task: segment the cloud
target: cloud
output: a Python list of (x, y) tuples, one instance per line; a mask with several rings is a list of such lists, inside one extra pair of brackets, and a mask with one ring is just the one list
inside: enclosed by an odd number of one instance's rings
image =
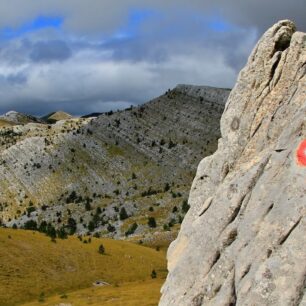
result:
[(53, 40), (49, 41), (43, 41), (37, 42), (33, 45), (32, 50), (29, 56), (32, 61), (37, 62), (63, 61), (68, 59), (72, 54), (72, 53), (66, 42), (58, 40)]
[(250, 52), (261, 33), (279, 19), (290, 18), (296, 20), (300, 29), (306, 30), (306, 22), (304, 15), (306, 5), (304, 0), (293, 0), (289, 3), (283, 0), (235, 0), (231, 1), (223, 0), (210, 1), (206, 0), (170, 0), (166, 2), (159, 0), (119, 0), (115, 1), (81, 0), (2, 0), (0, 4), (0, 113), (13, 109), (38, 114), (42, 114), (59, 109), (78, 114), (121, 108), (145, 102), (179, 83), (185, 83), (226, 87), (232, 87), (239, 71), (245, 63)]
[(123, 24), (127, 21), (127, 17), (130, 10), (134, 8), (142, 9), (156, 9), (164, 11), (168, 16), (178, 11), (195, 10), (207, 14), (218, 13), (233, 23), (245, 26), (254, 26), (263, 29), (280, 19), (290, 18), (296, 21), (301, 29), (306, 29), (305, 10), (305, 0), (272, 0), (251, 0), (247, 1), (243, 0), (217, 0), (213, 1), (205, 0), (171, 0), (167, 1), (157, 0), (119, 0), (114, 1), (98, 0), (46, 0), (42, 1), (38, 0), (2, 0), (0, 4), (0, 26), (17, 26), (44, 13), (46, 15), (53, 15), (65, 17), (65, 26), (71, 30), (78, 31), (106, 31), (117, 28), (119, 24)]

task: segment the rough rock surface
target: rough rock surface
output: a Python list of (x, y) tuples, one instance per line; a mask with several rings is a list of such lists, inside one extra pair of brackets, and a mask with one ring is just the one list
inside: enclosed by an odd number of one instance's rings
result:
[(177, 240), (172, 243), (168, 252), (168, 263), (169, 275), (163, 288), (160, 306), (215, 305), (305, 305), (306, 253), (306, 147), (306, 34), (296, 31), (295, 25), (289, 21), (280, 21), (264, 34), (250, 57), (246, 66), (240, 73), (238, 81), (227, 102), (221, 121), (221, 134), (217, 152), (200, 163), (192, 187), (189, 200), (191, 207), (183, 223)]

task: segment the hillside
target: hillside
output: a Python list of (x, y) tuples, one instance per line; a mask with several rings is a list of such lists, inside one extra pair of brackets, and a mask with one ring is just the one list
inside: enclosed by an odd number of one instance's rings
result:
[(42, 120), (48, 123), (54, 123), (61, 120), (67, 120), (72, 118), (72, 115), (69, 114), (65, 112), (61, 111), (56, 111), (58, 112), (53, 112), (41, 118), (41, 120)]
[[(73, 303), (73, 305), (87, 305), (88, 300), (96, 300), (97, 304), (102, 301), (109, 305), (119, 305), (123, 302), (127, 305), (156, 305), (159, 297), (159, 288), (166, 275), (165, 262), (165, 256), (163, 252), (126, 242), (113, 240), (91, 238), (90, 244), (85, 236), (81, 242), (77, 237), (71, 237), (66, 240), (58, 240), (51, 242), (49, 237), (36, 232), (10, 229), (0, 229), (0, 306), (22, 305), (26, 303), (32, 305), (56, 305), (52, 302), (58, 299), (59, 303)], [(97, 251), (102, 243), (106, 251), (104, 256)], [(110, 284), (105, 286), (93, 286), (98, 280)], [(150, 278), (153, 268), (157, 274), (157, 279)], [(143, 292), (147, 292), (146, 301), (143, 300)]]
[(200, 162), (191, 190), (189, 199), (190, 209), (185, 218), (177, 239), (170, 245), (168, 253), (168, 278), (162, 290), (160, 306), (181, 305), (238, 305), (282, 306), (306, 305), (305, 283), (306, 279), (306, 102), (306, 33), (297, 32), (295, 26), (291, 21), (285, 20), (277, 23), (263, 35), (251, 55), (245, 68), (241, 71), (238, 81), (229, 98), (221, 122), (221, 130), (222, 134), (217, 151)]
[(35, 220), (39, 226), (44, 221), (50, 222), (57, 228), (64, 228), (67, 232), (92, 233), (118, 237), (134, 234), (139, 235), (154, 232), (161, 232), (162, 239), (174, 239), (170, 231), (176, 223), (180, 223), (188, 208), (186, 201), (190, 184), (200, 158), (214, 152), (220, 135), (219, 122), (229, 90), (206, 87), (180, 86), (169, 91), (162, 96), (143, 105), (116, 112), (110, 112), (93, 119), (76, 118), (60, 121), (52, 125), (40, 124), (31, 124), (0, 129), (0, 220), (8, 226), (23, 226), (30, 219)]
[(33, 116), (21, 113), (14, 111), (10, 111), (5, 114), (0, 116), (0, 127), (2, 126), (1, 123), (2, 122), (6, 122), (11, 125), (24, 125), (30, 123), (40, 123), (41, 121), (41, 120)]

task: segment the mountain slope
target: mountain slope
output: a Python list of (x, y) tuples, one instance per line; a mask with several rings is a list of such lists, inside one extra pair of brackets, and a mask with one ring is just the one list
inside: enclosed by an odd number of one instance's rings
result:
[(169, 274), (163, 289), (163, 295), (159, 305), (267, 305), (303, 305), (306, 301), (305, 291), (306, 259), (306, 120), (306, 34), (297, 32), (294, 24), (289, 21), (281, 21), (266, 32), (252, 53), (245, 68), (241, 72), (237, 83), (230, 96), (221, 120), (222, 137), (217, 152), (201, 161), (191, 189), (189, 200), (191, 207), (183, 223), (177, 240), (171, 244), (168, 253), (168, 266)]
[[(10, 111), (5, 114), (0, 116), (0, 120), (3, 121), (5, 121), (11, 124), (12, 125), (24, 125), (30, 123), (37, 123), (41, 122), (39, 119), (33, 116), (21, 113), (14, 111)], [(1, 124), (0, 126), (1, 128)]]
[(190, 93), (181, 90), (181, 86), (144, 105), (117, 112), (110, 112), (102, 115), (95, 119), (73, 119), (60, 121), (53, 125), (30, 125), (13, 127), (0, 130), (1, 141), (0, 154), (0, 217), (7, 226), (15, 224), (22, 227), (28, 219), (36, 220), (39, 225), (44, 219), (58, 228), (63, 226), (70, 232), (71, 226), (79, 232), (99, 232), (105, 235), (124, 236), (125, 232), (140, 234), (170, 227), (181, 220), (188, 208), (185, 202), (190, 184), (200, 157), (211, 154), (216, 149), (217, 140), (220, 136), (219, 121), (230, 90), (188, 86)]
[(41, 118), (42, 120), (47, 122), (48, 123), (54, 123), (61, 120), (67, 120), (72, 118), (72, 115), (69, 114), (65, 112), (61, 111), (56, 111), (58, 112), (53, 112)]

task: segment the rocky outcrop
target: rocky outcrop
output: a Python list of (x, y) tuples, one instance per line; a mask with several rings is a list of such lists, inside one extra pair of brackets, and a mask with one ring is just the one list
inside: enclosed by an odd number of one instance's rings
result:
[(168, 252), (168, 264), (169, 274), (162, 291), (161, 306), (212, 305), (305, 305), (306, 255), (306, 77), (306, 34), (297, 32), (294, 24), (289, 21), (280, 21), (264, 34), (251, 55), (246, 66), (241, 72), (237, 83), (228, 100), (221, 121), (222, 136), (215, 154), (202, 160), (199, 166), (192, 187), (189, 200), (191, 207), (183, 223), (177, 240), (172, 243)]

